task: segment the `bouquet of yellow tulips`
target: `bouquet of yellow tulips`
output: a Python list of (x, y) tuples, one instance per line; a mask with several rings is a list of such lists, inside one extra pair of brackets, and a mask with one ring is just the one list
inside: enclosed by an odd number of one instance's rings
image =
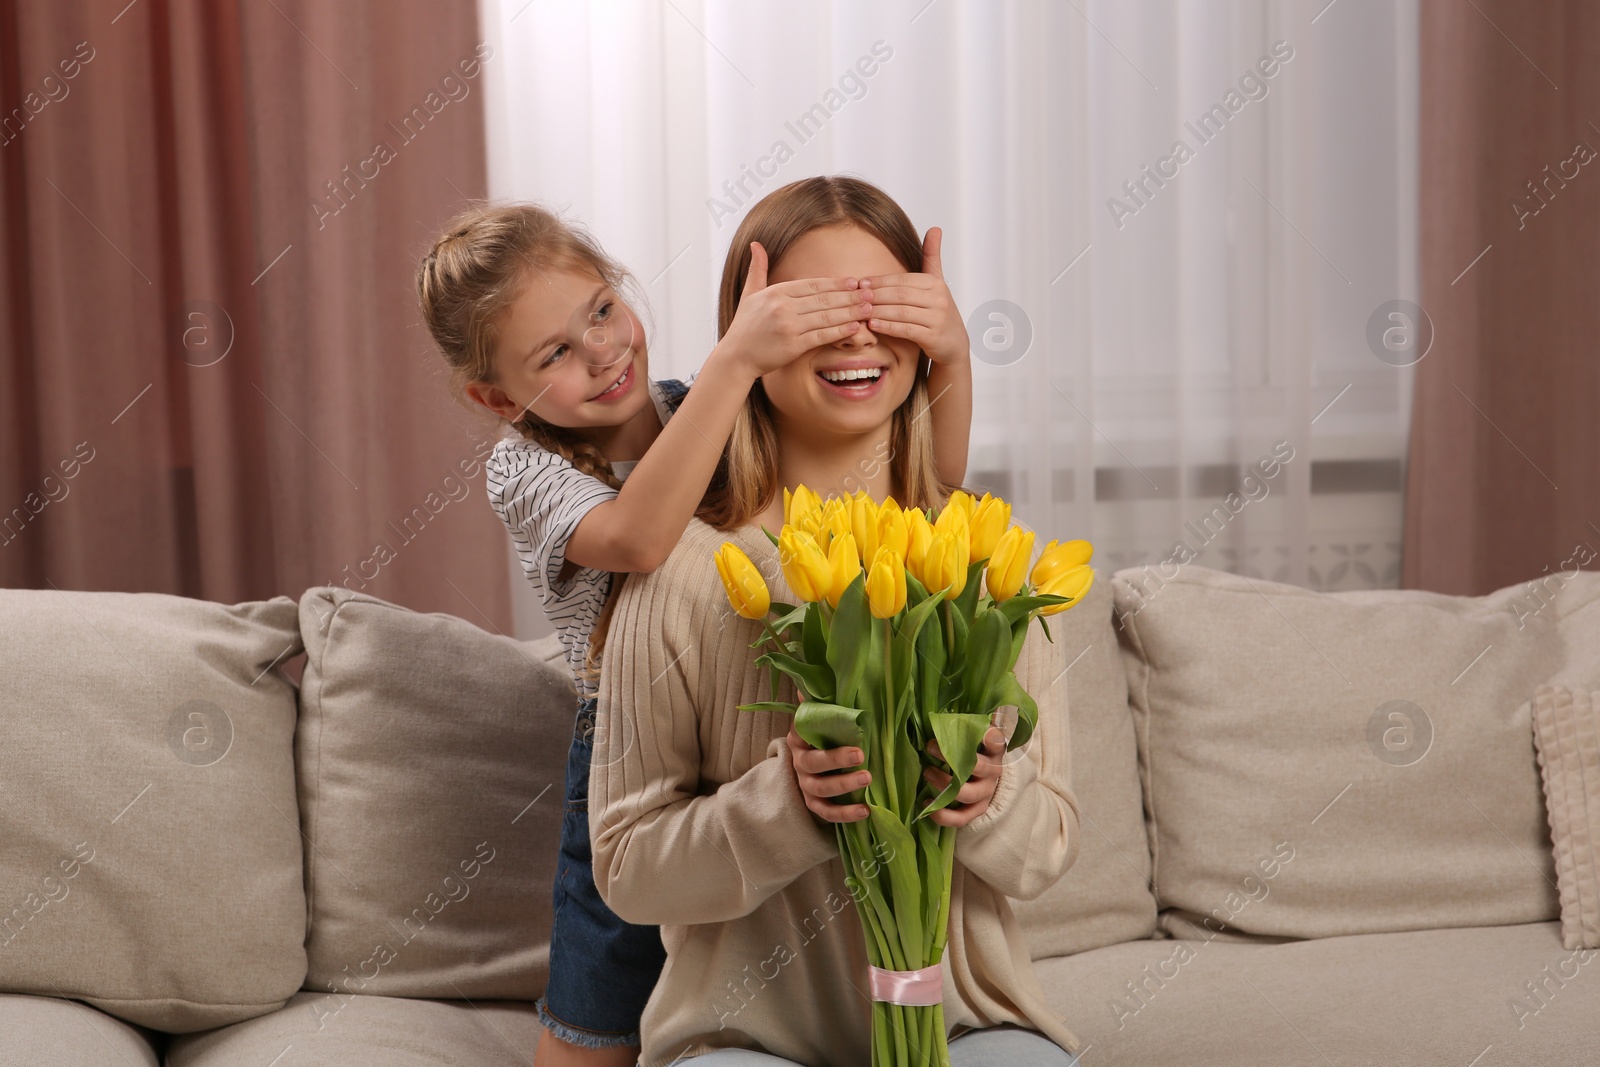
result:
[[(1037, 723), (1037, 705), (1016, 679), (1014, 668), (1031, 621), (1057, 613), (1080, 601), (1093, 582), (1088, 541), (1050, 542), (1030, 568), (1035, 535), (1012, 524), (1009, 503), (956, 491), (935, 514), (858, 494), (825, 501), (803, 485), (785, 495), (785, 524), (774, 540), (786, 581), (804, 604), (774, 603), (754, 562), (729, 541), (716, 552), (715, 563), (735, 612), (764, 624), (764, 635), (751, 646), (772, 646), (755, 660), (771, 669), (773, 699), (739, 708), (793, 713), (796, 732), (815, 748), (857, 746), (865, 755), (871, 783), (847, 799), (868, 806), (868, 819), (836, 825), (838, 844), (866, 939), (873, 997), (873, 1067), (948, 1066), (940, 965), (947, 939), (955, 831), (926, 817), (951, 804), (976, 767), (981, 741), (997, 708), (1015, 706), (1018, 719), (1007, 748), (1025, 746)], [(922, 775), (928, 765), (948, 772), (950, 784), (936, 793)], [(795, 682), (798, 704), (777, 701), (780, 672)], [(928, 754), (933, 739), (943, 759)]]

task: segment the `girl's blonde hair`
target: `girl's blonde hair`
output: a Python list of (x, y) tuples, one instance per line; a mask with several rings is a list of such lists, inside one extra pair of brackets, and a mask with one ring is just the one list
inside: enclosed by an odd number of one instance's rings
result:
[[(736, 314), (751, 259), (750, 242), (761, 242), (772, 268), (795, 242), (813, 229), (836, 224), (856, 225), (878, 237), (909, 273), (923, 270), (922, 248), (916, 230), (901, 207), (875, 185), (850, 176), (818, 176), (797, 181), (774, 191), (751, 208), (735, 233), (726, 259), (719, 292), (718, 337), (726, 333)], [(742, 526), (767, 507), (779, 491), (777, 440), (772, 407), (759, 380), (737, 417), (732, 434), (697, 516), (720, 531)], [(932, 438), (925, 356), (920, 353), (912, 392), (894, 412), (888, 463), (894, 482), (906, 496), (900, 503), (926, 508), (941, 503), (951, 488), (938, 479)]]
[[(630, 273), (606, 254), (587, 232), (537, 204), (513, 203), (469, 208), (451, 219), (423, 258), (416, 274), (416, 290), (423, 320), (450, 370), (450, 392), (465, 403), (467, 384), (496, 385), (495, 353), (502, 317), (533, 277), (550, 271), (571, 270), (591, 272), (620, 295), (626, 289), (638, 289)], [(602, 451), (570, 429), (551, 424), (526, 411), (510, 423), (521, 436), (568, 460), (577, 469), (616, 489), (622, 485)], [(597, 677), (608, 621), (620, 582), (614, 579), (592, 635), (585, 670), (591, 679)]]

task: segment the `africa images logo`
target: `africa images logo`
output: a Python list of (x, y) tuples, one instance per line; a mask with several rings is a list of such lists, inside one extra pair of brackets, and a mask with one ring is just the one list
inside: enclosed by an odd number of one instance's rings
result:
[(1173, 143), (1171, 152), (1157, 160), (1153, 167), (1147, 163), (1134, 178), (1121, 184), (1125, 199), (1114, 195), (1107, 199), (1106, 206), (1118, 230), (1124, 229), (1127, 219), (1147, 207), (1159, 190), (1178, 177), (1181, 167), (1195, 157), (1199, 148), (1216, 139), (1235, 115), (1243, 111), (1248, 103), (1265, 99), (1270, 91), (1270, 81), (1295, 55), (1294, 48), (1282, 39), (1273, 44), (1269, 54), (1263, 55), (1237, 79), (1238, 89), (1230, 88), (1219, 103), (1214, 104), (1192, 122), (1186, 121), (1183, 125), (1196, 140), (1194, 147), (1181, 137)]

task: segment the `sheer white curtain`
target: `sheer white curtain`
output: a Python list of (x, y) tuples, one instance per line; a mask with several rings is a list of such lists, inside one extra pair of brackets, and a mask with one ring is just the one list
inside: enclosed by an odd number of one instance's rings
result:
[[(547, 201), (579, 218), (636, 274), (649, 299), (653, 374), (682, 376), (697, 366), (715, 341), (714, 293), (730, 236), (749, 204), (786, 182), (817, 173), (858, 173), (895, 196), (919, 228), (944, 227), (947, 277), (973, 333), (976, 399), (969, 481), (1006, 495), (1037, 529), (1095, 540), (1099, 569), (1183, 560), (1318, 588), (1393, 586), (1398, 582), (1401, 474), (1410, 395), (1408, 342), (1426, 344), (1426, 327), (1382, 305), (1415, 299), (1415, 1), (1367, 0), (1250, 3), (1095, 0), (1058, 2), (756, 3), (722, 0), (573, 4), (551, 0), (481, 0), (484, 30), (500, 61), (487, 64), (491, 195)], [(519, 627), (538, 632), (531, 597), (520, 608)]]

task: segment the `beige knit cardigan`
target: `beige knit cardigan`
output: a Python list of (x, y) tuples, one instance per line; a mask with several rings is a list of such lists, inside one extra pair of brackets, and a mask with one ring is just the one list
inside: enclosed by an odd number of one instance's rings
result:
[[(726, 1046), (755, 1049), (817, 1067), (856, 1067), (870, 1060), (870, 1015), (864, 942), (833, 835), (804, 807), (784, 740), (792, 719), (780, 713), (740, 712), (737, 704), (769, 699), (766, 671), (753, 665), (760, 624), (731, 614), (712, 559), (722, 542), (733, 541), (764, 571), (775, 600), (797, 602), (778, 570), (776, 549), (756, 524), (721, 533), (696, 518), (660, 569), (630, 576), (619, 596), (604, 653), (589, 798), (595, 881), (604, 899), (626, 921), (660, 926), (668, 959), (642, 1018), (642, 1066), (657, 1067)], [(1027, 746), (1010, 754), (989, 810), (957, 833), (943, 1010), (953, 1032), (1011, 1022), (1038, 1031), (1072, 1052), (1080, 1041), (1048, 1008), (1032, 968), (1028, 947), (1006, 898), (1036, 898), (1071, 866), (1079, 849), (1079, 815), (1070, 786), (1064, 650), (1033, 628), (1017, 664), (1018, 679), (1039, 704), (1039, 727)], [(794, 699), (787, 681), (779, 699)]]

